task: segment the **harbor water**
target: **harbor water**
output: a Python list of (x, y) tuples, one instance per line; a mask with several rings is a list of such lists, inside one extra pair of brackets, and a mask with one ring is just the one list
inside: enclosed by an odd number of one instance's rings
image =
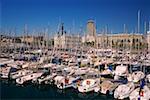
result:
[(29, 83), (24, 85), (18, 85), (14, 83), (16, 82), (5, 80), (1, 80), (0, 84), (1, 92), (1, 100), (6, 100), (10, 99), (14, 100), (18, 99), (21, 100), (32, 99), (51, 100), (55, 100), (59, 99), (64, 100), (79, 100), (83, 99), (94, 100), (113, 100), (113, 96), (109, 96), (98, 93), (91, 92), (89, 93), (80, 93), (76, 90), (72, 88), (67, 89), (63, 90), (58, 89), (58, 88), (53, 85), (41, 85), (33, 84)]

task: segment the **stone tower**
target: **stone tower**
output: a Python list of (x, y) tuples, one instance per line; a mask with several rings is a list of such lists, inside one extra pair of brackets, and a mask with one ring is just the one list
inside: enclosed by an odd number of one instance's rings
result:
[(88, 20), (87, 25), (86, 38), (86, 42), (94, 42), (95, 44), (96, 40), (96, 31), (95, 24), (93, 20)]

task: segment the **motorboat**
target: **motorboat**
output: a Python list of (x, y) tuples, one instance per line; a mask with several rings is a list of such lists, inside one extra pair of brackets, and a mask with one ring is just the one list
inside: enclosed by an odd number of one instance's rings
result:
[(131, 74), (133, 75), (130, 75), (130, 77), (131, 79), (128, 78), (128, 80), (132, 80), (134, 82), (138, 82), (145, 77), (145, 74), (143, 72), (139, 71), (136, 71)]
[(42, 77), (40, 76), (44, 73), (42, 72), (35, 72), (37, 73), (32, 73), (18, 78), (16, 79), (16, 83), (21, 84), (25, 83), (27, 81), (34, 80), (32, 79), (37, 79), (38, 77)]
[(83, 80), (79, 86), (78, 87), (78, 91), (83, 93), (84, 92), (88, 92), (92, 91), (97, 92), (100, 90), (100, 79), (98, 78), (94, 79), (87, 79)]
[(77, 75), (81, 75), (85, 74), (89, 71), (87, 67), (82, 67), (84, 68), (80, 68), (74, 71), (76, 72), (73, 74)]
[[(60, 76), (57, 77), (56, 75), (55, 81), (57, 82), (55, 83), (59, 89), (63, 89), (71, 87), (76, 88), (77, 88), (76, 84), (79, 79), (80, 81), (80, 77), (76, 77), (68, 76), (65, 77), (64, 75), (64, 77)], [(57, 78), (59, 80), (56, 81)]]
[(115, 89), (114, 94), (114, 98), (117, 99), (124, 99), (128, 97), (129, 97), (130, 93), (134, 90), (135, 86), (133, 82), (128, 82), (130, 83), (120, 85)]
[(58, 75), (54, 78), (54, 83), (55, 85), (59, 84), (60, 81), (64, 79), (64, 76)]
[(101, 88), (100, 92), (104, 94), (109, 94), (110, 91), (111, 93), (111, 88), (112, 88), (114, 84), (110, 81), (106, 80), (107, 81), (103, 81), (101, 84)]
[(140, 87), (135, 89), (136, 90), (132, 91), (130, 95), (129, 96), (130, 100), (150, 100), (150, 90), (146, 84), (143, 88), (144, 89), (140, 89)]
[(9, 78), (9, 74), (11, 67), (9, 67), (6, 65), (1, 65), (0, 72), (0, 77), (3, 78)]
[(55, 76), (56, 78), (57, 74), (56, 73), (52, 73), (52, 74), (46, 76), (42, 76), (37, 79), (38, 84), (41, 84), (43, 82), (47, 83), (44, 81), (48, 81), (47, 82), (49, 81), (52, 82)]
[(19, 70), (10, 74), (11, 79), (16, 79), (23, 76), (33, 73), (33, 71), (32, 70), (22, 69), (23, 70)]
[(8, 79), (10, 75), (10, 73), (17, 71), (17, 69), (13, 67), (8, 66), (7, 64), (2, 64), (4, 65), (0, 65), (0, 76), (1, 78)]
[(128, 72), (128, 66), (126, 66), (122, 64), (117, 66), (116, 67), (116, 68), (114, 72), (115, 76), (114, 75), (114, 80), (118, 80), (120, 76), (127, 76)]
[(110, 69), (106, 69), (104, 70), (99, 74), (102, 76), (114, 74), (113, 73)]

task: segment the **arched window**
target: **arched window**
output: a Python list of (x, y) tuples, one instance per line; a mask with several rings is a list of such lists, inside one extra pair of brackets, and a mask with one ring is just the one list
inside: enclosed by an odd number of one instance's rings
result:
[(128, 38), (128, 43), (130, 43), (130, 40)]
[(133, 43), (135, 43), (135, 39), (133, 39)]

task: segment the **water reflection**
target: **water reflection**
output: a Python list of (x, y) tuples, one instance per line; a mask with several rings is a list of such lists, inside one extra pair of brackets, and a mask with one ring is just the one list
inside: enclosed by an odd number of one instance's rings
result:
[[(73, 88), (63, 89), (64, 90), (58, 89), (55, 85), (43, 84), (34, 84), (30, 83), (22, 85), (18, 85), (13, 81), (5, 80), (1, 81), (3, 80), (0, 81), (2, 83), (1, 86), (2, 87), (1, 91), (3, 92), (2, 94), (2, 98), (31, 98), (32, 96), (33, 100), (35, 98), (39, 98), (43, 99), (41, 98), (52, 99), (50, 98), (55, 99), (62, 99), (60, 100), (65, 99), (65, 100), (68, 99), (75, 100), (84, 99), (93, 100), (97, 99), (102, 100), (100, 99), (109, 100), (113, 100), (113, 97), (108, 97), (105, 95), (101, 95), (103, 94), (93, 92), (87, 93), (82, 93), (78, 92), (78, 90)], [(15, 89), (15, 93), (14, 91)], [(24, 94), (25, 93), (27, 94)]]

